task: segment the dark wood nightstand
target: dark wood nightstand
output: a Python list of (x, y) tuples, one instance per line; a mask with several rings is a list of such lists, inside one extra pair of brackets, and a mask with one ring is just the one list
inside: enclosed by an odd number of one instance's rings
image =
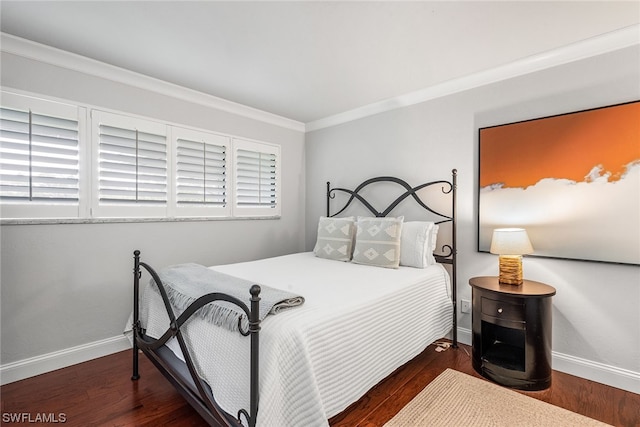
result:
[(469, 281), (472, 288), (472, 363), (475, 370), (483, 376), (505, 386), (525, 390), (540, 390), (548, 388), (551, 384), (551, 375), (552, 297), (557, 292), (554, 288), (543, 283), (527, 280), (520, 286), (499, 284), (497, 276), (472, 277)]

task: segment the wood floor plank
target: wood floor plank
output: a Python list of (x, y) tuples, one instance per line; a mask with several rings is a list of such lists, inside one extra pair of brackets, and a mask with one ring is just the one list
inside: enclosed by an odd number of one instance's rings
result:
[[(33, 416), (39, 413), (65, 414), (67, 426), (201, 426), (206, 424), (201, 418), (143, 355), (140, 359), (141, 380), (131, 381), (131, 352), (125, 351), (28, 379), (5, 385), (0, 388), (2, 413), (27, 413)], [(451, 368), (481, 378), (471, 367), (470, 347), (462, 345), (458, 348), (436, 353), (435, 346), (430, 346), (416, 358), (398, 369), (343, 412), (329, 420), (331, 427), (381, 427), (446, 368)], [(554, 371), (550, 388), (542, 391), (521, 393), (616, 426), (629, 427), (640, 427), (640, 395), (625, 391), (563, 373)]]
[(418, 372), (430, 363), (432, 358), (431, 353), (423, 352), (414, 359), (412, 363), (406, 364), (394, 371), (391, 375), (374, 387), (364, 396), (359, 400), (353, 404), (345, 411), (330, 420), (331, 425), (337, 427), (348, 427), (357, 425), (362, 422), (368, 413), (371, 412), (381, 405), (392, 395), (406, 386), (406, 383)]

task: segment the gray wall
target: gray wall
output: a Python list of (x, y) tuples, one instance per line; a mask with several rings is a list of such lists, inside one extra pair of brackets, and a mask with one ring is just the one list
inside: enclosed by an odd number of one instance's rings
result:
[[(460, 298), (470, 300), (469, 277), (481, 275), (497, 275), (497, 256), (476, 252), (478, 150), (477, 129), (482, 127), (640, 99), (640, 71), (639, 50), (636, 46), (526, 75), (309, 133), (306, 139), (307, 202), (306, 217), (306, 249), (313, 248), (318, 217), (324, 214), (324, 182), (329, 180), (341, 186), (353, 185), (373, 176), (392, 175), (401, 177), (413, 184), (448, 177), (452, 168), (458, 168), (459, 262), (458, 294)], [(558, 291), (553, 301), (553, 350), (571, 360), (597, 366), (602, 364), (640, 374), (640, 267), (527, 257), (524, 261), (525, 278), (552, 284)], [(459, 315), (459, 325), (468, 332), (471, 328), (470, 314)], [(628, 236), (639, 244), (640, 236)], [(628, 202), (640, 204), (640, 197)]]
[(1, 364), (5, 364), (121, 335), (131, 309), (132, 251), (140, 248), (145, 260), (155, 266), (191, 261), (209, 265), (261, 258), (296, 252), (304, 249), (304, 133), (273, 125), (63, 68), (4, 53), (1, 58), (2, 86), (117, 110), (281, 145), (282, 167), (282, 211), (280, 220), (222, 220), (181, 222), (32, 225), (4, 225), (0, 227), (1, 247)]

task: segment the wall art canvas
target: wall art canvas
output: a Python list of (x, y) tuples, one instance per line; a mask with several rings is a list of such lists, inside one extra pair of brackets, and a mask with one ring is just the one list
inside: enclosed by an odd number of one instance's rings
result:
[(488, 253), (493, 229), (504, 227), (524, 227), (528, 233), (537, 256), (640, 265), (640, 101), (479, 129), (478, 251)]

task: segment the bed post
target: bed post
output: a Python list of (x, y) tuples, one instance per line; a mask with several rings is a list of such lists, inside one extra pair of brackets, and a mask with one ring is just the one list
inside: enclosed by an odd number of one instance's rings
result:
[(250, 384), (250, 412), (249, 423), (250, 427), (254, 427), (256, 423), (259, 397), (259, 341), (260, 321), (259, 313), (260, 309), (260, 299), (259, 295), (261, 288), (257, 285), (253, 285), (250, 290), (251, 298), (251, 309), (249, 321), (249, 331), (251, 335), (251, 350), (250, 373), (251, 377)]
[(134, 287), (133, 310), (133, 323), (132, 327), (133, 337), (133, 346), (132, 350), (133, 362), (133, 373), (131, 379), (136, 380), (140, 379), (138, 365), (139, 360), (138, 359), (139, 355), (137, 341), (138, 337), (139, 315), (139, 304), (138, 300), (139, 286), (139, 281), (141, 273), (140, 268), (140, 250), (134, 250), (134, 268), (133, 272), (134, 276)]
[(456, 230), (457, 226), (456, 221), (456, 208), (457, 210), (456, 201), (457, 177), (457, 169), (452, 169), (452, 245), (453, 249), (452, 254), (452, 291), (453, 313), (452, 345), (454, 349), (458, 347), (457, 330), (457, 241)]
[(330, 183), (328, 180), (326, 183), (327, 192), (326, 195), (326, 216), (328, 217), (332, 216), (330, 214), (330, 201), (331, 197), (330, 196)]

